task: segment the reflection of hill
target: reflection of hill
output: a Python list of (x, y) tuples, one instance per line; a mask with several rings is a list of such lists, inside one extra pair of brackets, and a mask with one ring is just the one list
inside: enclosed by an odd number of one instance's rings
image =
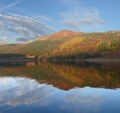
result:
[(118, 70), (111, 69), (111, 67), (105, 65), (96, 67), (94, 65), (88, 66), (87, 67), (83, 64), (79, 65), (75, 66), (77, 65), (59, 64), (45, 64), (39, 63), (39, 65), (35, 65), (32, 63), (30, 63), (25, 66), (15, 67), (0, 67), (0, 76), (22, 76), (30, 78), (35, 79), (41, 83), (46, 83), (51, 84), (58, 88), (66, 90), (70, 89), (74, 87), (80, 87), (89, 86), (96, 87), (115, 88), (120, 88), (120, 71)]
[(100, 68), (90, 67), (78, 67), (74, 66), (60, 65), (62, 66), (57, 65), (55, 66), (54, 66), (53, 70), (55, 70), (57, 72), (63, 77), (69, 81), (76, 86), (82, 87), (86, 86), (99, 87), (103, 87), (103, 86), (107, 88), (113, 88), (120, 87), (120, 76), (119, 78), (120, 72), (117, 72), (113, 70), (111, 71), (107, 69), (107, 71), (104, 67), (104, 70), (98, 69)]

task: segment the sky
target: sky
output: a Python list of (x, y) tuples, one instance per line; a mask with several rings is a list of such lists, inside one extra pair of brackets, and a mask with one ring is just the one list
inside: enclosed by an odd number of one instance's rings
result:
[(120, 0), (0, 0), (0, 43), (19, 43), (28, 41), (36, 39), (37, 37), (42, 36), (48, 35), (61, 30), (70, 30), (84, 32), (101, 32), (115, 30), (120, 30), (120, 12), (119, 14), (120, 9), (119, 4), (120, 6)]

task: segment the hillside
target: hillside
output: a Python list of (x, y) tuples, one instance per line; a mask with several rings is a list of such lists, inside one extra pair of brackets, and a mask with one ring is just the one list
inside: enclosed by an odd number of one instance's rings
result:
[(26, 55), (39, 56), (39, 58), (56, 58), (63, 59), (68, 58), (73, 59), (98, 57), (113, 58), (120, 58), (120, 32), (112, 32), (94, 33), (88, 33), (76, 32), (64, 30), (56, 33), (49, 36), (39, 38), (31, 42), (22, 44), (14, 44), (4, 45), (0, 45), (0, 54), (16, 54), (14, 53)]
[(68, 38), (81, 35), (85, 33), (81, 32), (75, 32), (67, 30), (64, 30), (57, 32), (51, 35), (45, 37), (41, 37), (37, 39), (39, 40), (50, 39), (55, 39), (64, 38)]

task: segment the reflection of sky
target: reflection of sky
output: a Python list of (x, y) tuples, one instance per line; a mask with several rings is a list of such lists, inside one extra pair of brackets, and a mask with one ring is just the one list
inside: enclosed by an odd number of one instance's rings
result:
[(56, 113), (113, 113), (113, 109), (115, 109), (115, 113), (120, 113), (120, 107), (119, 109), (120, 101), (120, 90), (114, 90), (98, 88), (92, 88), (88, 87), (82, 88), (75, 88), (68, 91), (61, 90), (56, 88), (51, 85), (44, 84), (40, 84), (34, 80), (24, 78), (16, 77), (2, 77), (4, 78), (0, 78), (0, 113), (17, 113), (22, 113), (26, 112), (26, 111), (30, 113)]
[(14, 79), (10, 77), (6, 78), (7, 77), (3, 77), (1, 78), (0, 76), (0, 90), (3, 90), (8, 89), (14, 87), (18, 85), (18, 79), (16, 78)]
[(39, 84), (34, 80), (27, 79), (23, 78), (15, 77), (16, 78), (8, 77), (9, 78), (3, 77), (5, 78), (0, 78), (0, 100), (1, 106), (6, 105), (18, 106), (21, 105), (28, 105), (34, 103), (43, 98), (46, 96), (47, 96), (55, 90), (52, 89), (54, 88), (49, 85), (49, 86), (45, 84)]

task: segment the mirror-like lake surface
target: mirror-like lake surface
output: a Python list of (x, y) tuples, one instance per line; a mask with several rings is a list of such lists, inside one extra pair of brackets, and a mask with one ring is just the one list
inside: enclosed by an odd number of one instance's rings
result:
[(0, 113), (114, 113), (120, 113), (120, 64), (118, 63), (96, 64), (82, 63), (84, 62), (72, 63), (35, 63), (31, 62), (27, 63), (22, 63), (14, 62), (10, 63), (6, 62), (0, 64)]

